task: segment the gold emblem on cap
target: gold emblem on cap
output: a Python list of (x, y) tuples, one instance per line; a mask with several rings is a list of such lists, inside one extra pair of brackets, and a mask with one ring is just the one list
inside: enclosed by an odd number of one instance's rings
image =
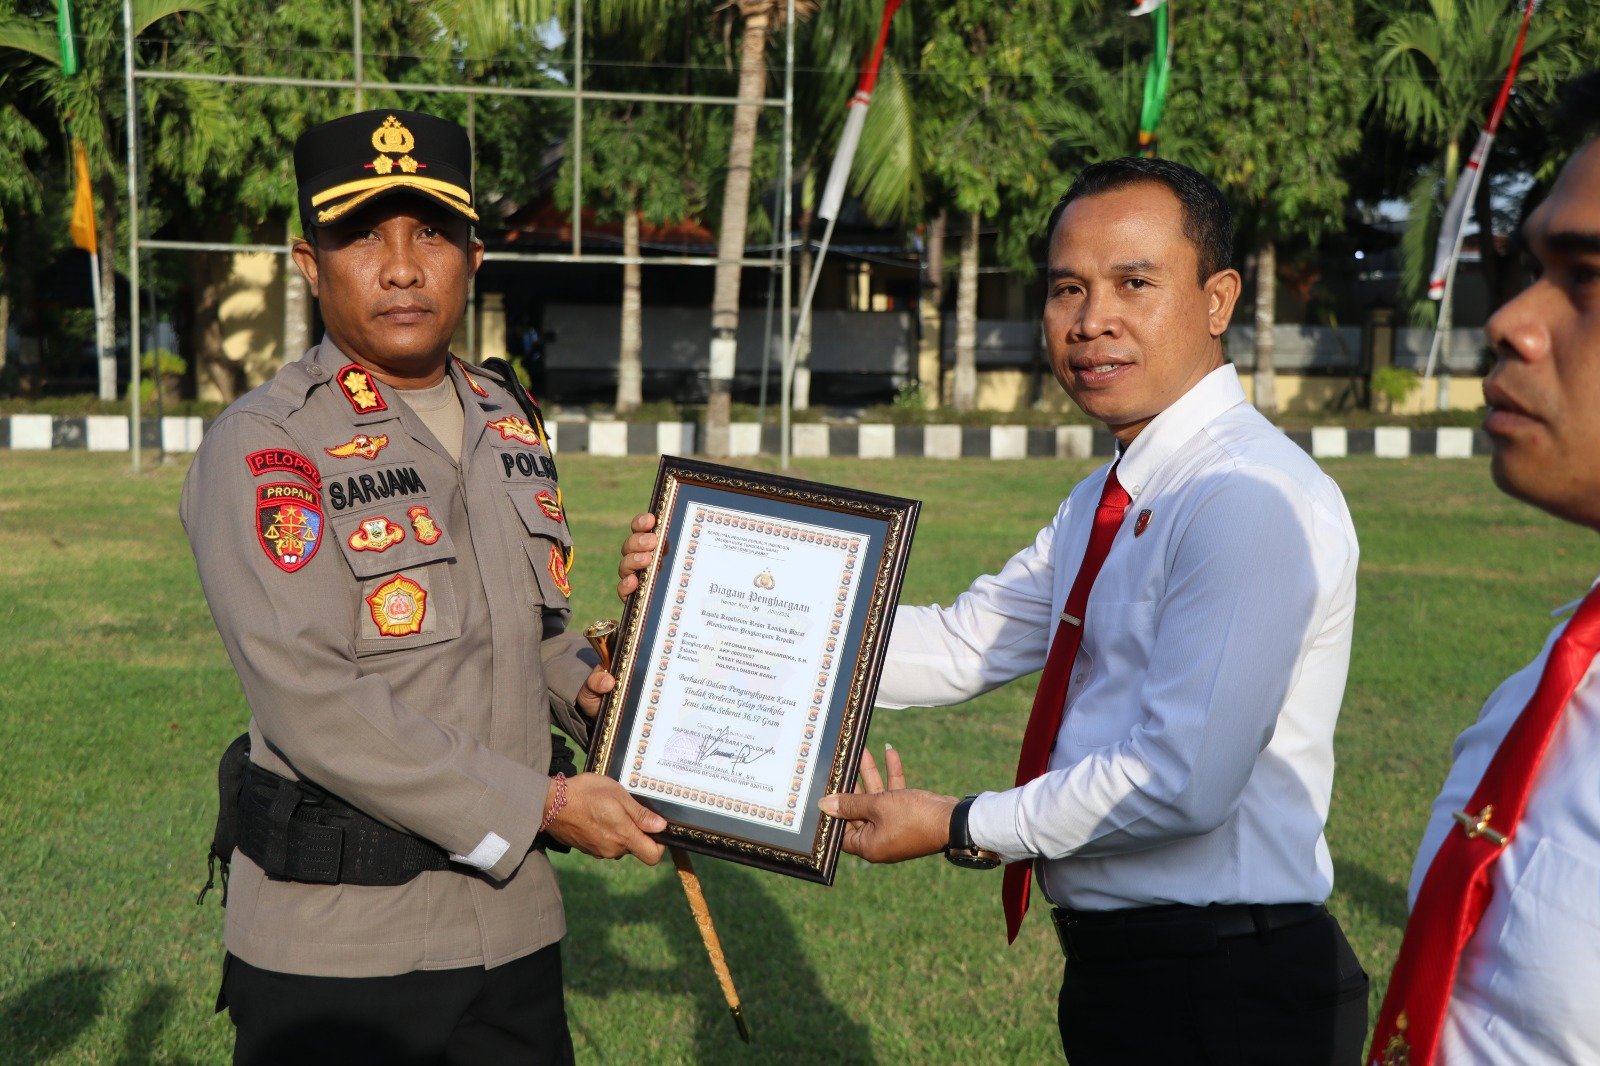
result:
[[(417, 161), (409, 155), (415, 144), (414, 135), (391, 114), (374, 132), (371, 139), (373, 147), (382, 154), (375, 158), (372, 165), (378, 175), (388, 175), (397, 164), (403, 173), (415, 173), (418, 168)], [(400, 155), (399, 159), (390, 159), (389, 155)]]

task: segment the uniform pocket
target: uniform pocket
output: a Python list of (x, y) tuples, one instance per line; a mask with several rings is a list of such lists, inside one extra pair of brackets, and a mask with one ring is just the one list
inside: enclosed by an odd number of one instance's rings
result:
[(543, 603), (546, 607), (557, 610), (567, 610), (571, 591), (569, 574), (573, 561), (572, 543), (559, 493), (552, 487), (520, 486), (509, 491), (508, 495), (529, 535), (526, 548)]
[(331, 525), (343, 557), (360, 583), (356, 648), (358, 657), (424, 646), (456, 638), (461, 634), (460, 610), (453, 584), (452, 565), (456, 553), (448, 532), (439, 525), (426, 501), (395, 504), (338, 518)]

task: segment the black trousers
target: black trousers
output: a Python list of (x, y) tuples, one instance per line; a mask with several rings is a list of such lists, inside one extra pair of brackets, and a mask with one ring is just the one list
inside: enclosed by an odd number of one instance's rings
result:
[(1064, 1052), (1071, 1066), (1161, 1066), (1213, 1064), (1260, 1064), (1264, 1066), (1356, 1066), (1360, 1061), (1367, 1023), (1367, 977), (1335, 919), (1326, 914), (1304, 924), (1225, 939), (1203, 954), (1110, 961), (1068, 961), (1059, 1000), (1058, 1019)]
[(226, 1006), (236, 1029), (235, 1066), (300, 1063), (420, 1066), (424, 1064), (572, 1064), (573, 1050), (564, 1008), (559, 943), (528, 956), (497, 967), (412, 972), (395, 976), (368, 978), (333, 978), (280, 973), (256, 968), (227, 955), (218, 1007)]

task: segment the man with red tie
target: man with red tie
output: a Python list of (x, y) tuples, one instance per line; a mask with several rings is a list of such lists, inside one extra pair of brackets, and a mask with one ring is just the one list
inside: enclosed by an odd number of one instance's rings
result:
[(1346, 678), (1355, 599), (1357, 541), (1339, 488), (1248, 403), (1221, 346), (1242, 282), (1231, 267), (1232, 218), (1220, 192), (1197, 172), (1164, 160), (1121, 159), (1086, 168), (1052, 213), (1043, 324), (1055, 377), (1084, 412), (1107, 425), (1118, 441), (1115, 461), (1077, 485), (1033, 543), (945, 607), (900, 607), (878, 696), (881, 706), (948, 705), (1043, 668), (1013, 787), (960, 799), (906, 788), (898, 754), (889, 752), (887, 791), (869, 757), (863, 761), (863, 793), (825, 798), (822, 809), (849, 820), (845, 849), (882, 863), (942, 852), (962, 866), (1008, 865), (1002, 895), (1012, 940), (1027, 908), (1030, 874), (1041, 880), (1067, 958), (1058, 1011), (1064, 1049), (1071, 1063), (1357, 1063), (1365, 1031), (1367, 978), (1325, 904), (1333, 872), (1323, 833), (1331, 790), (1334, 728)]
[[(1072, 1063), (1358, 1063), (1366, 1028), (1366, 976), (1325, 904), (1333, 870), (1323, 833), (1333, 774), (1333, 732), (1347, 674), (1359, 549), (1338, 487), (1300, 450), (1249, 405), (1221, 347), (1242, 283), (1231, 267), (1232, 217), (1220, 192), (1196, 171), (1164, 160), (1128, 158), (1087, 167), (1051, 214), (1044, 329), (1055, 374), (1073, 400), (1117, 437), (1117, 459), (1073, 488), (1052, 523), (995, 575), (980, 578), (948, 608), (900, 606), (878, 695), (881, 706), (952, 705), (1043, 668), (1013, 787), (960, 799), (907, 788), (898, 753), (888, 752), (888, 790), (870, 756), (862, 760), (863, 793), (825, 797), (823, 811), (847, 819), (846, 849), (882, 863), (944, 852), (953, 863), (981, 869), (1009, 863), (1002, 893), (1009, 937), (1016, 938), (1035, 870), (1051, 903), (1067, 966), (1058, 1009), (1064, 1049)], [(623, 548), (618, 593), (628, 596), (655, 543), (652, 516), (639, 515)]]
[[(1386, 1066), (1423, 1066), (1430, 1063), (1600, 1063), (1600, 791), (1594, 765), (1600, 746), (1600, 589), (1598, 585), (1583, 598), (1532, 663), (1500, 685), (1456, 744), (1454, 765), (1437, 800), (1411, 877), (1412, 913), (1373, 1040), (1370, 1062)], [(1590, 141), (1568, 162), (1546, 200), (1529, 216), (1521, 235), (1538, 274), (1534, 282), (1493, 316), (1485, 327), (1498, 359), (1485, 384), (1493, 477), (1502, 491), (1566, 520), (1600, 531), (1600, 188), (1600, 142)], [(1587, 99), (1591, 124), (1600, 98), (1600, 76), (1589, 76), (1569, 99)]]

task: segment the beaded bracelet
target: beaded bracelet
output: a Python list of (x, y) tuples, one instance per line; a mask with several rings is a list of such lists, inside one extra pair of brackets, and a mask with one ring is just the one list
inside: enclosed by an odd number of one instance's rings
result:
[(555, 794), (555, 798), (553, 803), (545, 814), (540, 826), (540, 832), (546, 831), (554, 819), (565, 806), (567, 802), (567, 781), (565, 773), (557, 773), (552, 779), (552, 788)]

